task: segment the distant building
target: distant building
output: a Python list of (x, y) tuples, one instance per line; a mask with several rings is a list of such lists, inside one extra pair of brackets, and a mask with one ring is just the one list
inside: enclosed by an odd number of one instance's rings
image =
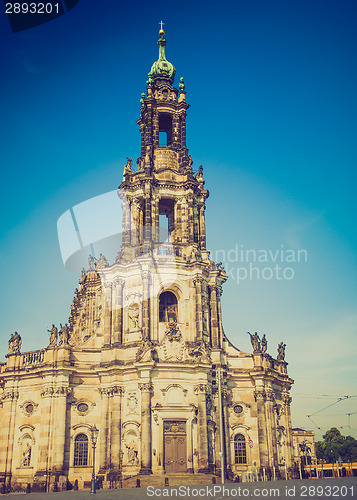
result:
[[(221, 308), (222, 285), (228, 278), (220, 263), (213, 263), (206, 248), (205, 203), (210, 193), (205, 189), (202, 166), (194, 173), (186, 142), (186, 114), (188, 107), (184, 82), (181, 78), (178, 90), (173, 86), (175, 67), (166, 60), (164, 32), (160, 29), (159, 58), (151, 68), (146, 92), (141, 98), (139, 125), (141, 134), (141, 153), (135, 170), (128, 158), (119, 192), (123, 211), (123, 235), (117, 258), (111, 266), (103, 255), (96, 262), (90, 257), (88, 270), (83, 272), (72, 303), (69, 322), (59, 332), (52, 326), (49, 346), (37, 351), (22, 353), (20, 335), (11, 337), (6, 362), (0, 365), (0, 480), (8, 486), (31, 483), (36, 489), (65, 489), (68, 481), (82, 486), (90, 480), (92, 463), (91, 430), (94, 424), (100, 430), (96, 452), (96, 475), (105, 485), (118, 483), (120, 476), (177, 473), (221, 473), (221, 455), (226, 475), (245, 475), (253, 469), (291, 467), (294, 460), (290, 407), (290, 390), (293, 380), (288, 376), (283, 342), (276, 358), (268, 354), (266, 338), (255, 333), (251, 336), (253, 354), (244, 352), (232, 346), (223, 330)], [(214, 94), (207, 106), (219, 106), (225, 96)], [(232, 219), (227, 199), (227, 206), (222, 206), (222, 220)], [(220, 183), (231, 181), (220, 176)]]

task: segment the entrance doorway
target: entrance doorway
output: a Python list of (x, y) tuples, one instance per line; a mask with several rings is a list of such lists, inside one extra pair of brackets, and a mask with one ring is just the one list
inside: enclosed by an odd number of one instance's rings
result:
[(164, 421), (164, 442), (165, 472), (170, 473), (187, 472), (187, 455), (186, 432), (186, 421)]

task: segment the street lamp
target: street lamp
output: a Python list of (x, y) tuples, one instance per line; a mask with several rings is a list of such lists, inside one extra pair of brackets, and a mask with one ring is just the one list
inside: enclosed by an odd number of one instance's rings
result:
[(91, 428), (91, 435), (93, 454), (93, 463), (92, 474), (91, 489), (90, 493), (94, 494), (96, 493), (95, 482), (95, 447), (96, 447), (99, 430), (97, 429), (95, 425)]
[(123, 458), (124, 454), (123, 451), (120, 451), (119, 456), (119, 488), (122, 488), (122, 476)]

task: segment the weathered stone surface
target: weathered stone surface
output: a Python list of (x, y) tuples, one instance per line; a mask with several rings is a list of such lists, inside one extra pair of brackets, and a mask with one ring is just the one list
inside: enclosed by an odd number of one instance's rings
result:
[[(0, 479), (24, 485), (33, 484), (38, 488), (63, 489), (68, 481), (81, 487), (91, 479), (92, 456), (91, 429), (95, 423), (99, 431), (96, 453), (96, 474), (106, 483), (119, 481), (121, 470), (125, 476), (171, 472), (218, 472), (221, 466), (219, 452), (223, 451), (227, 470), (240, 475), (250, 469), (253, 460), (258, 468), (270, 466), (272, 456), (276, 465), (290, 467), (293, 456), (289, 391), (293, 381), (287, 376), (285, 360), (274, 360), (257, 342), (253, 354), (243, 353), (229, 343), (223, 331), (221, 308), (221, 289), (227, 277), (222, 266), (211, 261), (206, 249), (205, 208), (208, 191), (204, 189), (203, 167), (194, 177), (191, 158), (186, 147), (186, 111), (188, 107), (183, 89), (179, 93), (166, 79), (158, 78), (150, 83), (147, 93), (141, 100), (141, 155), (135, 172), (128, 157), (119, 194), (123, 202), (123, 243), (115, 263), (110, 265), (103, 255), (97, 264), (90, 258), (88, 271), (83, 271), (71, 306), (68, 333), (57, 346), (57, 329), (54, 324), (49, 347), (34, 352), (20, 353), (19, 342), (0, 366)], [(166, 133), (168, 145), (159, 146), (159, 132)], [(165, 232), (159, 230), (162, 217), (166, 222)], [(220, 439), (220, 429), (223, 424), (223, 444)], [(254, 448), (247, 447), (250, 439)]]

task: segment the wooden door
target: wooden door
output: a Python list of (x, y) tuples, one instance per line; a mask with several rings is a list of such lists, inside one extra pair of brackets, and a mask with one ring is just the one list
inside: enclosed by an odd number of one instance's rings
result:
[(164, 451), (165, 461), (165, 473), (172, 473), (187, 472), (187, 454), (186, 431), (186, 422), (180, 421), (164, 421), (164, 439), (165, 447)]

